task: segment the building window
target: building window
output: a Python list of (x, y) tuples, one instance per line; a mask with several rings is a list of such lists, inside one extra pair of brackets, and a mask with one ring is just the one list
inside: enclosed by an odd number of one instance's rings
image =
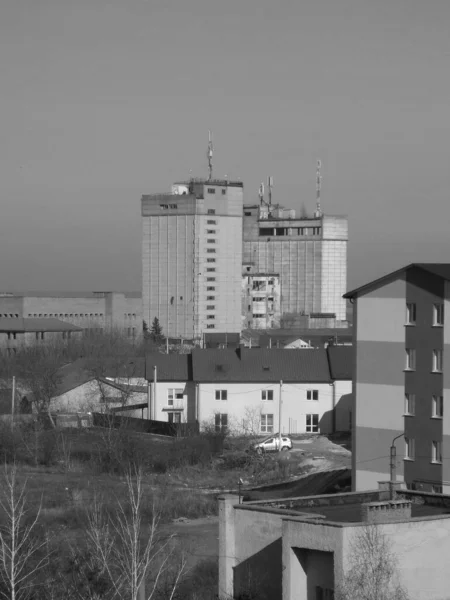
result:
[(207, 310), (215, 310), (215, 305), (207, 305)]
[(415, 394), (411, 394), (407, 393), (409, 394), (405, 394), (405, 415), (415, 415)]
[(14, 332), (9, 332), (7, 333), (8, 339), (8, 340), (12, 340), (10, 339), (16, 340), (16, 333)]
[(215, 319), (215, 315), (208, 315), (205, 317), (209, 320), (211, 320)]
[[(207, 272), (214, 272), (217, 270), (214, 267), (210, 268), (212, 267), (208, 268), (207, 267)], [(211, 280), (215, 280), (213, 279), (207, 279), (208, 281)]]
[(209, 286), (205, 289), (207, 289), (207, 291), (215, 291), (215, 287), (213, 286)]
[(273, 401), (273, 390), (262, 390), (261, 393), (261, 399), (264, 401)]
[(181, 412), (168, 412), (168, 422), (171, 423), (181, 423)]
[(433, 350), (433, 360), (432, 371), (435, 372), (442, 372), (443, 360), (443, 354), (442, 350)]
[(313, 227), (312, 230), (312, 234), (315, 235), (320, 235), (320, 227)]
[(432, 398), (432, 416), (435, 418), (442, 418), (443, 416), (443, 397), (441, 396), (433, 395)]
[(414, 303), (407, 303), (406, 306), (406, 325), (415, 325), (416, 323), (416, 304)]
[(183, 400), (183, 389), (181, 388), (176, 389), (174, 388), (169, 388), (167, 392), (168, 394), (168, 406), (174, 406), (174, 400)]
[(160, 209), (164, 210), (169, 208), (169, 205), (165, 204), (160, 204), (159, 207), (160, 205)]
[(207, 214), (211, 215), (215, 215), (216, 213), (215, 209), (208, 209), (207, 212)]
[(215, 220), (207, 220), (207, 224), (210, 225), (217, 225), (217, 221)]
[(215, 194), (216, 191), (215, 188), (207, 188), (207, 193), (211, 194)]
[(435, 463), (442, 463), (442, 457), (441, 442), (436, 441), (432, 441), (432, 462)]
[(263, 297), (253, 297), (253, 302), (262, 302), (266, 299)]
[(178, 205), (176, 204), (171, 204), (169, 205), (170, 209), (177, 209), (178, 207)]
[(214, 258), (207, 258), (207, 263), (215, 263), (216, 261), (216, 259)]
[(207, 282), (212, 282), (216, 281), (216, 278), (214, 277), (207, 277)]
[(215, 325), (213, 324), (207, 324), (206, 327), (208, 329), (214, 329), (215, 327)]
[(206, 300), (215, 300), (215, 296), (208, 296), (207, 295)]
[(444, 322), (444, 305), (442, 304), (434, 304), (433, 307), (433, 325), (436, 326), (443, 326)]
[(224, 432), (227, 430), (228, 422), (228, 415), (226, 414), (222, 414), (216, 413), (215, 416), (215, 431), (218, 432)]
[(261, 417), (260, 427), (261, 433), (273, 433), (274, 425), (274, 418), (273, 414), (262, 414)]
[(207, 230), (207, 232), (205, 233), (210, 234), (216, 234), (216, 230)]
[(216, 239), (210, 238), (208, 238), (207, 241), (207, 243), (214, 243), (212, 244), (216, 243)]
[(222, 189), (221, 191), (223, 196), (224, 195), (226, 194), (226, 189)]
[(207, 248), (207, 253), (216, 253), (216, 249), (214, 248)]
[(227, 399), (227, 390), (216, 390), (215, 393), (215, 399), (218, 400), (226, 401)]
[(265, 318), (265, 314), (258, 313), (254, 313), (253, 315), (252, 313), (252, 317), (255, 319)]
[(414, 371), (416, 367), (416, 354), (415, 349), (406, 349), (406, 362), (405, 369), (410, 371)]
[(410, 460), (414, 460), (415, 456), (415, 440), (412, 438), (405, 437), (405, 459)]
[(317, 414), (307, 414), (306, 417), (306, 432), (313, 433), (318, 433), (319, 431), (319, 415)]
[(307, 390), (307, 400), (311, 400), (318, 401), (319, 399), (319, 391), (317, 390)]

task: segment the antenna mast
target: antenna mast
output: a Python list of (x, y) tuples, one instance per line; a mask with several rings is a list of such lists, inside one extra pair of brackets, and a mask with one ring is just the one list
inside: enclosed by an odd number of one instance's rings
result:
[(207, 154), (208, 162), (208, 167), (209, 175), (208, 180), (210, 181), (212, 178), (212, 171), (213, 167), (212, 163), (213, 151), (212, 134), (210, 129), (209, 131), (209, 135), (208, 148)]
[(262, 206), (264, 203), (264, 183), (262, 182), (259, 187), (259, 191), (260, 205)]
[(274, 177), (270, 176), (268, 178), (268, 189), (269, 203), (269, 207), (272, 203), (272, 194), (273, 182), (273, 178)]
[(322, 214), (321, 207), (321, 179), (322, 181), (321, 170), (322, 164), (320, 159), (317, 160), (316, 175), (316, 211), (315, 216), (319, 218)]

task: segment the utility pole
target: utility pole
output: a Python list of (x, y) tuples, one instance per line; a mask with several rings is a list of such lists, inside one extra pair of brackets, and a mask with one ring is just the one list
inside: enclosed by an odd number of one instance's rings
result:
[(158, 366), (154, 365), (153, 370), (153, 392), (152, 396), (153, 404), (152, 416), (155, 421), (157, 402), (157, 367)]
[(279, 452), (281, 452), (282, 448), (282, 434), (281, 430), (282, 430), (281, 424), (282, 420), (282, 387), (283, 383), (281, 379), (280, 381), (279, 394)]
[(12, 379), (12, 388), (11, 407), (11, 426), (13, 429), (14, 425), (14, 421), (15, 403), (15, 391), (16, 385), (15, 380), (15, 376), (13, 376)]
[(390, 450), (390, 486), (389, 484), (390, 492), (390, 500), (394, 500), (396, 492), (395, 488), (396, 480), (396, 450), (395, 441), (400, 438), (404, 436), (404, 432), (394, 438), (391, 445)]

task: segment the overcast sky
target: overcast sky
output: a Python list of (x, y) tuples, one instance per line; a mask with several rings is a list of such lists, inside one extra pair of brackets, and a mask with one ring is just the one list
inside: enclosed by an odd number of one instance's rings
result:
[(243, 179), (246, 202), (256, 201), (259, 182), (274, 176), (274, 200), (288, 206), (314, 208), (316, 158), (323, 159), (323, 211), (349, 215), (350, 227), (348, 286), (353, 287), (411, 261), (450, 261), (450, 120), (448, 115), (450, 94), (450, 0), (66, 0), (2, 0), (0, 7), (0, 290), (59, 290), (140, 289), (140, 194), (169, 190), (172, 181), (192, 175), (205, 176), (208, 128), (214, 130), (214, 175)]

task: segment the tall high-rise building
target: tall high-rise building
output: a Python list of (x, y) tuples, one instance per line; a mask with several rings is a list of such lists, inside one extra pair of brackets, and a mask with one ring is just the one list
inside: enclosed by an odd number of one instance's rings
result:
[[(243, 315), (244, 327), (255, 328), (275, 326), (300, 326), (315, 327), (344, 324), (346, 320), (346, 302), (343, 298), (347, 283), (348, 217), (325, 215), (319, 210), (311, 216), (296, 216), (295, 210), (262, 202), (261, 205), (245, 205), (243, 223), (243, 276), (249, 291), (259, 284), (257, 298), (251, 298), (249, 292), (243, 300), (246, 310)], [(270, 275), (270, 280), (277, 283), (277, 289), (262, 288), (259, 280), (263, 274)], [(257, 300), (257, 306), (252, 304)]]
[(150, 328), (153, 318), (157, 316), (167, 336), (198, 339), (207, 332), (241, 332), (242, 231), (243, 211), (243, 183), (235, 181), (209, 179), (194, 179), (173, 184), (171, 193), (144, 195), (141, 202), (143, 227), (142, 246), (142, 287), (143, 319)]

